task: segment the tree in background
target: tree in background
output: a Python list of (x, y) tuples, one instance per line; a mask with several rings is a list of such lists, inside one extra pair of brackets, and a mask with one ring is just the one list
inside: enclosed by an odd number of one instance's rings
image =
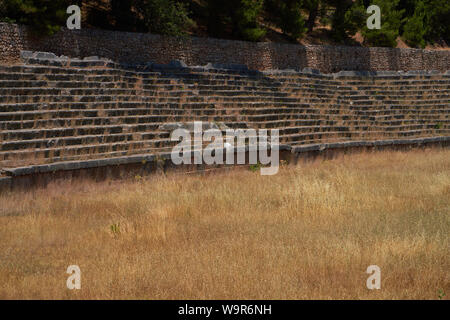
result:
[(252, 41), (256, 41), (262, 38), (265, 34), (265, 30), (259, 27), (257, 19), (260, 15), (262, 11), (263, 7), (263, 0), (241, 0), (237, 1), (238, 5), (235, 12), (234, 17), (234, 21), (237, 28), (237, 35), (242, 37), (247, 40)]
[[(287, 36), (294, 41), (302, 38), (306, 32), (312, 33), (316, 25), (316, 21), (320, 21), (320, 26), (331, 27), (329, 32), (316, 34), (330, 34), (335, 43), (355, 43), (351, 38), (359, 31), (364, 39), (364, 46), (396, 46), (396, 41), (400, 34), (407, 44), (414, 47), (424, 47), (427, 43), (450, 42), (450, 1), (446, 0), (261, 0), (77, 0), (0, 0), (0, 21), (13, 22), (31, 26), (33, 31), (40, 34), (52, 34), (65, 25), (67, 17), (66, 10), (69, 5), (76, 4), (82, 8), (83, 26), (115, 30), (159, 33), (166, 35), (179, 36), (191, 33), (218, 37), (258, 41), (265, 35), (264, 21), (272, 21)], [(381, 7), (381, 30), (369, 30), (366, 25), (367, 16), (366, 9), (371, 3)], [(194, 20), (200, 24), (198, 29)]]
[(132, 11), (132, 1), (115, 0), (111, 0), (110, 5), (111, 8), (110, 11), (111, 14), (114, 19), (114, 29), (122, 31), (132, 31), (136, 23), (136, 19)]
[(5, 22), (12, 23), (16, 22), (9, 16), (11, 16), (11, 12), (10, 14), (11, 9), (9, 8), (8, 3), (7, 1), (0, 1), (0, 22)]
[(302, 37), (307, 30), (305, 26), (305, 21), (302, 15), (303, 0), (292, 0), (282, 1), (272, 0), (270, 1), (266, 1), (266, 9), (271, 12), (271, 16), (274, 17), (274, 21), (277, 26), (281, 29), (284, 34), (295, 40)]
[(346, 14), (346, 18), (343, 24), (345, 29), (352, 28), (356, 28), (360, 30), (364, 38), (364, 44), (371, 46), (383, 46), (394, 47), (398, 44), (396, 41), (400, 34), (408, 45), (414, 47), (425, 47), (426, 43), (433, 43), (440, 40), (449, 41), (450, 37), (450, 23), (448, 23), (450, 16), (450, 2), (439, 0), (374, 0), (369, 3), (379, 5), (381, 12), (381, 30), (369, 30), (365, 24), (366, 15), (362, 21), (360, 18), (361, 14), (367, 7), (368, 1), (356, 0)]
[(32, 26), (33, 31), (39, 34), (52, 34), (58, 31), (63, 26), (65, 26), (67, 17), (66, 10), (69, 5), (72, 4), (71, 1), (65, 0), (1, 0), (0, 11), (0, 20), (2, 21), (13, 22)]
[(259, 27), (257, 20), (261, 13), (263, 8), (263, 0), (208, 0), (208, 10), (209, 14), (208, 19), (208, 31), (214, 36), (223, 36), (228, 33), (229, 33), (238, 38), (251, 41), (256, 41), (263, 37), (265, 33), (265, 30)]
[(309, 13), (306, 25), (308, 32), (310, 33), (312, 32), (315, 25), (315, 22), (317, 17), (319, 13), (319, 8), (321, 1), (319, 0), (305, 0), (304, 2), (304, 6), (308, 11)]
[(424, 17), (425, 37), (426, 40), (431, 43), (441, 40), (443, 40), (449, 44), (450, 44), (450, 2), (446, 0), (423, 0), (424, 5), (425, 9), (424, 10), (425, 14)]
[(207, 0), (207, 25), (209, 34), (210, 34), (216, 37), (224, 37), (228, 30), (232, 28), (226, 28), (231, 25), (232, 21), (231, 14), (229, 6), (229, 2), (226, 0)]
[(415, 47), (424, 47), (428, 43), (433, 43), (442, 40), (446, 42), (450, 42), (450, 2), (439, 0), (401, 0), (398, 7), (405, 10), (404, 16), (405, 20), (405, 23), (402, 28), (402, 36), (408, 45)]
[(417, 1), (417, 5), (412, 13), (410, 17), (407, 18), (406, 22), (403, 27), (403, 32), (402, 36), (405, 40), (405, 41), (409, 46), (418, 47), (425, 47), (426, 43), (425, 39), (426, 29), (424, 25), (425, 11), (425, 6), (423, 1)]
[(353, 0), (327, 0), (326, 3), (335, 8), (331, 21), (331, 32), (332, 38), (336, 41), (341, 43), (345, 41), (348, 37), (349, 20), (347, 18), (347, 12), (352, 8), (353, 4)]
[(186, 6), (180, 2), (172, 0), (135, 0), (135, 9), (142, 15), (143, 21), (149, 32), (173, 36), (183, 36), (187, 34), (187, 30), (195, 25), (195, 23), (189, 16)]
[[(370, 4), (378, 5), (381, 10), (381, 29), (377, 29), (369, 30), (365, 24), (362, 28), (362, 34), (364, 38), (364, 43), (371, 46), (392, 47), (396, 47), (397, 43), (396, 41), (400, 33), (400, 29), (404, 21), (403, 16), (405, 9), (398, 9), (399, 0), (373, 0)], [(364, 5), (358, 0), (356, 5)]]

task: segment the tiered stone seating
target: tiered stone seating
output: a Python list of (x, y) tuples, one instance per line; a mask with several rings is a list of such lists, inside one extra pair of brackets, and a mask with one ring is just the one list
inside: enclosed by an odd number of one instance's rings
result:
[(448, 140), (450, 133), (450, 75), (433, 73), (390, 73), (366, 76), (346, 72), (328, 75), (309, 71), (302, 72), (288, 71), (259, 72), (202, 67), (196, 67), (131, 69), (112, 63), (55, 65), (44, 61), (40, 64), (7, 66), (0, 66), (0, 168), (9, 173), (11, 168), (84, 160), (95, 160), (136, 155), (154, 155), (170, 151), (177, 142), (170, 141), (170, 131), (160, 129), (163, 123), (200, 121), (222, 123), (229, 127), (279, 129), (281, 142), (295, 150), (303, 147), (340, 142), (402, 140), (422, 138), (436, 138)]

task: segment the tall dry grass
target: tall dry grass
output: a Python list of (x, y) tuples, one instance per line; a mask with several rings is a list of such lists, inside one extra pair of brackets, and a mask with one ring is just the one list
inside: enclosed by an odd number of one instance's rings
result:
[[(263, 176), (245, 169), (205, 176), (154, 176), (136, 181), (118, 181), (99, 184), (86, 182), (77, 185), (61, 184), (42, 190), (0, 196), (0, 298), (75, 299), (83, 298), (194, 299), (311, 299), (411, 299), (416, 298), (437, 299), (444, 294), (450, 295), (450, 259), (449, 255), (450, 213), (450, 149), (408, 152), (388, 152), (347, 156), (338, 159), (284, 167), (276, 176)], [(372, 264), (380, 265), (382, 282), (381, 290), (367, 290), (365, 269)], [(82, 273), (81, 290), (68, 290), (66, 268), (73, 264), (79, 265)]]

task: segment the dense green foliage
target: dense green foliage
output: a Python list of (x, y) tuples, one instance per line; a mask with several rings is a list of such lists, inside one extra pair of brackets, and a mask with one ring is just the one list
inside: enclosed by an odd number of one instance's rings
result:
[(0, 21), (9, 22), (13, 22), (28, 25), (32, 25), (37, 33), (52, 34), (60, 29), (61, 26), (65, 26), (67, 17), (66, 10), (71, 3), (67, 0), (0, 0)]
[[(33, 30), (50, 35), (64, 25), (67, 18), (66, 9), (69, 4), (78, 4), (82, 9), (83, 21), (87, 26), (117, 30), (148, 32), (177, 36), (192, 34), (256, 41), (264, 40), (268, 30), (279, 30), (288, 41), (298, 41), (306, 35), (313, 37), (327, 36), (337, 43), (356, 43), (352, 38), (358, 32), (362, 36), (364, 45), (396, 47), (399, 37), (412, 47), (423, 47), (428, 44), (450, 42), (450, 1), (446, 0), (268, 0), (132, 0), (128, 1), (116, 0), (0, 0), (0, 21), (14, 22), (33, 26)], [(367, 28), (366, 21), (369, 16), (365, 9), (373, 3), (381, 7), (381, 30), (371, 30)], [(322, 29), (321, 33), (314, 32)]]
[(420, 2), (415, 9), (412, 15), (405, 24), (403, 28), (403, 37), (408, 45), (416, 47), (425, 47), (425, 42), (426, 30), (424, 26), (424, 19), (426, 14), (425, 10), (425, 6), (423, 2)]
[(148, 29), (149, 32), (175, 36), (180, 36), (185, 35), (187, 30), (194, 25), (193, 20), (189, 18), (186, 6), (182, 3), (170, 0), (135, 0), (135, 9), (142, 14), (144, 24)]
[(303, 0), (291, 0), (283, 1), (271, 0), (267, 0), (266, 3), (267, 10), (271, 12), (274, 18), (273, 20), (280, 28), (284, 34), (288, 35), (292, 39), (302, 38), (307, 29), (305, 25), (306, 24), (302, 14)]
[(264, 29), (259, 27), (257, 19), (261, 14), (263, 7), (263, 0), (207, 0), (208, 14), (208, 30), (212, 36), (224, 36), (228, 31), (235, 37), (241, 39), (253, 41), (259, 40), (265, 33)]
[(399, 0), (373, 0), (372, 3), (379, 6), (381, 10), (381, 29), (377, 29), (369, 30), (365, 24), (362, 28), (362, 33), (365, 43), (371, 46), (386, 47), (396, 47), (396, 40), (400, 34), (400, 29), (404, 20), (403, 18), (404, 9), (397, 10), (398, 6)]

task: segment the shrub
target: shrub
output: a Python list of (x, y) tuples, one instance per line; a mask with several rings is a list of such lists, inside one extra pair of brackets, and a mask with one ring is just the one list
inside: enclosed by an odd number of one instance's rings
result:
[(443, 40), (450, 43), (450, 2), (441, 0), (423, 0), (424, 6), (424, 11), (425, 15), (424, 17), (425, 37), (427, 41), (432, 42), (440, 40)]
[(401, 26), (403, 22), (402, 18), (404, 11), (404, 9), (399, 10), (395, 9), (398, 7), (399, 0), (375, 0), (371, 3), (379, 6), (381, 10), (381, 29), (377, 29), (369, 30), (365, 25), (361, 33), (364, 37), (364, 42), (369, 45), (373, 46), (384, 47), (396, 47), (397, 43), (396, 41), (400, 31)]
[(263, 0), (239, 0), (237, 5), (233, 18), (237, 33), (241, 36), (246, 40), (253, 41), (257, 41), (265, 35), (265, 30), (258, 27), (257, 19), (260, 14), (263, 7)]
[(263, 0), (208, 0), (208, 31), (214, 36), (223, 36), (230, 33), (235, 37), (238, 38), (251, 41), (257, 41), (265, 35), (265, 30), (259, 27), (257, 19), (262, 11), (263, 5)]
[(183, 36), (187, 34), (187, 30), (195, 25), (195, 22), (189, 18), (188, 10), (184, 4), (171, 0), (136, 0), (136, 8), (143, 16), (144, 23), (148, 29), (149, 32), (173, 36)]
[(424, 15), (422, 14), (415, 14), (405, 23), (404, 30), (402, 35), (408, 45), (415, 47), (420, 47), (424, 48), (426, 44), (424, 38), (426, 32), (423, 21)]
[(301, 11), (302, 7), (302, 0), (289, 0), (291, 1), (276, 2), (278, 14), (277, 25), (282, 29), (283, 33), (287, 35), (293, 39), (297, 39), (302, 37), (306, 31), (305, 22), (302, 15)]

